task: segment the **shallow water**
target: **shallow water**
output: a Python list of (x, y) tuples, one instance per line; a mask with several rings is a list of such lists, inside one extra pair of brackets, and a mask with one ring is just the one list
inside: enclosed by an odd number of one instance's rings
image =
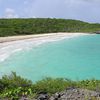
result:
[(100, 39), (100, 35), (84, 35), (86, 36), (81, 36), (54, 42), (46, 43), (45, 43), (33, 48), (17, 52), (11, 56), (3, 62), (0, 62), (0, 75), (7, 74), (8, 74), (12, 71), (16, 72), (17, 74), (22, 76), (23, 77), (30, 79), (33, 81), (36, 81), (46, 77), (57, 77), (68, 78), (74, 80), (88, 79), (93, 78), (100, 79)]

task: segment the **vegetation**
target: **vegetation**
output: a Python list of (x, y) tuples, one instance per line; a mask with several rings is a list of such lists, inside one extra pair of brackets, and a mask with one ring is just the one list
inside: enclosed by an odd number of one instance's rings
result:
[(59, 78), (55, 79), (50, 78), (46, 78), (42, 80), (35, 83), (33, 83), (29, 80), (22, 78), (21, 77), (16, 75), (16, 73), (12, 72), (12, 74), (8, 76), (6, 75), (3, 76), (1, 80), (0, 78), (0, 98), (9, 98), (11, 100), (17, 100), (21, 97), (24, 96), (32, 98), (36, 96), (41, 92), (46, 92), (51, 95), (51, 94), (62, 91), (67, 88), (72, 87), (76, 87), (83, 88), (87, 89), (94, 90), (100, 89), (99, 87), (100, 85), (100, 80), (94, 80), (96, 79), (89, 80), (77, 81), (73, 81), (66, 79)]
[(100, 31), (100, 24), (95, 24), (84, 22), (77, 20), (73, 20), (59, 19), (41, 18), (32, 18), (28, 19), (0, 19), (0, 36), (5, 36), (20, 35), (25, 35), (34, 34), (45, 33), (60, 32), (88, 32), (92, 33), (98, 31)]

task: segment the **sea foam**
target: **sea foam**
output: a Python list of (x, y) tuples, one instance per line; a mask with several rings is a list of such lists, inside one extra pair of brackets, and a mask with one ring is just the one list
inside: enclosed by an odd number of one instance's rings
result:
[(14, 41), (2, 43), (0, 45), (0, 62), (2, 62), (6, 60), (8, 58), (13, 54), (17, 52), (19, 52), (23, 50), (29, 50), (33, 47), (37, 46), (44, 43), (50, 42), (57, 41), (67, 38), (71, 38), (76, 36), (80, 36), (80, 34), (68, 35), (67, 34), (65, 35), (61, 34), (63, 35), (57, 35), (56, 33), (56, 36), (51, 35), (53, 36), (51, 36), (41, 37), (29, 39)]

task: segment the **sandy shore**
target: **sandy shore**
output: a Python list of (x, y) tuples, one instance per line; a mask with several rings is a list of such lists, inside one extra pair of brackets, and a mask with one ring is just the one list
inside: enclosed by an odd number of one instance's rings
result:
[(22, 51), (31, 49), (32, 47), (37, 46), (44, 43), (49, 42), (61, 40), (66, 38), (70, 38), (82, 35), (87, 35), (84, 33), (53, 33), (51, 34), (47, 34), (33, 35), (21, 36), (5, 37), (0, 37), (0, 43), (1, 41), (0, 46), (0, 62), (5, 60), (14, 53), (22, 50)]
[(67, 37), (71, 36), (75, 35), (73, 36), (78, 35), (85, 34), (87, 33), (50, 33), (48, 34), (44, 34), (32, 35), (28, 35), (18, 36), (14, 36), (4, 37), (0, 37), (0, 43), (7, 42), (15, 41), (20, 40), (28, 39), (35, 38), (45, 37), (49, 37), (53, 36), (54, 38), (54, 36), (58, 37), (62, 36), (60, 37), (64, 36), (68, 36)]

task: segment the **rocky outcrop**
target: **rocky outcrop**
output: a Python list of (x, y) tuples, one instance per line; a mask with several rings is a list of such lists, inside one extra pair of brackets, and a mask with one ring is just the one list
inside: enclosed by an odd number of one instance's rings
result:
[(64, 91), (53, 94), (50, 98), (47, 94), (40, 94), (38, 98), (36, 99), (39, 100), (100, 100), (100, 92), (92, 91), (86, 89), (72, 88), (68, 88)]
[[(34, 98), (30, 99), (26, 97), (22, 97), (22, 98), (18, 100), (100, 100), (100, 91), (96, 92), (98, 91), (93, 91), (85, 89), (76, 88), (70, 87), (72, 88), (67, 88), (67, 89), (61, 92), (58, 92), (54, 94), (51, 96), (49, 96), (46, 92), (42, 92), (38, 94), (37, 98)], [(6, 100), (5, 98), (4, 100)]]
[(71, 89), (66, 89), (66, 90), (59, 93), (57, 93), (52, 96), (51, 96), (49, 100), (93, 100), (91, 99), (96, 100), (100, 100), (100, 93), (95, 91), (92, 91), (84, 89), (74, 88), (69, 88)]

